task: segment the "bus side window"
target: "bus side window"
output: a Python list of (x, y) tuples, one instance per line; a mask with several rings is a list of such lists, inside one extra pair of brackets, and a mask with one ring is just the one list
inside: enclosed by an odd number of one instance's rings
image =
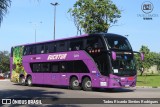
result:
[(32, 55), (36, 53), (36, 49), (35, 45), (31, 45), (30, 47), (29, 45), (29, 55)]
[(79, 73), (89, 73), (88, 67), (86, 65), (82, 60), (76, 60), (78, 61), (74, 61), (74, 72)]
[(11, 51), (11, 57), (13, 57), (13, 50), (14, 48), (12, 46)]
[(29, 55), (29, 46), (25, 46), (24, 49), (23, 55)]
[(76, 41), (71, 41), (69, 47), (69, 49), (70, 51), (81, 50), (83, 49), (83, 41), (81, 40), (74, 40)]
[(37, 73), (40, 72), (41, 68), (41, 64), (39, 63), (35, 64), (37, 63), (33, 64), (31, 64), (31, 66), (32, 72), (36, 72), (34, 73), (38, 72)]
[(45, 51), (44, 49), (45, 53), (49, 53), (49, 45), (47, 44), (45, 44)]
[(31, 55), (32, 53), (33, 47), (31, 45), (29, 48), (29, 53), (27, 54)]
[(42, 44), (41, 49), (41, 54), (45, 53), (44, 52), (44, 44)]
[(60, 62), (59, 64), (60, 68), (60, 72), (66, 72), (67, 64), (66, 62)]
[(67, 51), (67, 42), (65, 41), (60, 41), (56, 43), (57, 49), (56, 47), (56, 52), (60, 52)]
[(36, 67), (36, 71), (39, 72), (41, 72), (41, 64), (39, 62)]
[(84, 49), (90, 50), (94, 49), (101, 48), (103, 47), (102, 42), (102, 40), (98, 37), (90, 37), (89, 39), (88, 37), (86, 44), (86, 48)]
[(67, 72), (71, 73), (74, 72), (74, 64), (73, 66), (74, 62), (73, 64), (74, 61), (66, 61), (64, 62), (60, 62), (60, 72)]
[(51, 63), (51, 72), (56, 73), (59, 71), (59, 63), (57, 62), (55, 63)]
[(41, 72), (49, 72), (50, 70), (50, 63), (42, 63), (41, 66)]
[(55, 43), (49, 43), (45, 44), (45, 53), (51, 53), (55, 52), (55, 47), (56, 49)]
[(86, 47), (87, 50), (92, 50), (93, 48), (94, 40), (93, 36), (92, 38), (88, 38), (87, 40)]
[(40, 54), (44, 53), (44, 44), (39, 44), (41, 45), (36, 45), (36, 54)]

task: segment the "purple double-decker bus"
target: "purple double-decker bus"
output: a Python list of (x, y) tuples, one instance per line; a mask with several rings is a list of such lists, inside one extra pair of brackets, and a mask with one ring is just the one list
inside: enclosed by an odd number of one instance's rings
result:
[[(97, 34), (89, 34), (75, 37), (52, 41), (43, 42), (16, 46), (11, 49), (10, 65), (11, 77), (11, 81), (20, 83), (22, 85), (26, 85), (30, 86), (34, 84), (56, 85), (63, 86), (68, 86), (74, 90), (82, 89), (86, 91), (91, 90), (94, 88), (109, 88), (134, 87), (136, 84), (136, 77), (137, 72), (136, 69), (136, 65), (134, 57), (134, 53), (129, 42), (125, 37), (116, 34), (102, 33)], [(143, 59), (143, 54), (141, 58)]]

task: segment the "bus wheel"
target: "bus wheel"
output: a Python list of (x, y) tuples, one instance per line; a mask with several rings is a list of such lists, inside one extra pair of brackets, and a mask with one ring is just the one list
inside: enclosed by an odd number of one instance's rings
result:
[(25, 82), (25, 77), (23, 76), (19, 78), (19, 83), (22, 85), (26, 85)]
[(73, 90), (80, 90), (81, 89), (80, 84), (77, 78), (76, 77), (72, 77), (70, 81), (70, 88)]
[(82, 86), (84, 91), (91, 91), (92, 90), (92, 86), (91, 81), (87, 76), (86, 78), (84, 78), (82, 82)]
[(32, 86), (32, 77), (30, 75), (27, 79), (27, 84), (28, 86)]

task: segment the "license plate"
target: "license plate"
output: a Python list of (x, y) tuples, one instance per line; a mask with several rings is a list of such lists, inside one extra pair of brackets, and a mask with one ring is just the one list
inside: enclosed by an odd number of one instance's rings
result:
[(130, 87), (130, 85), (125, 85), (125, 87)]

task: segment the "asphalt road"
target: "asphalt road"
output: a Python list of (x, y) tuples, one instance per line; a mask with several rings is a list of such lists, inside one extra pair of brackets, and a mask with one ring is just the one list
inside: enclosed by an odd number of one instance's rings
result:
[[(92, 91), (88, 92), (80, 90), (71, 90), (66, 87), (61, 88), (63, 87), (44, 86), (35, 85), (31, 87), (18, 85), (18, 84), (10, 82), (11, 81), (1, 81), (0, 79), (0, 98), (6, 99), (7, 98), (43, 98), (56, 99), (57, 101), (66, 100), (64, 101), (70, 100), (70, 102), (76, 100), (82, 100), (86, 102), (91, 100), (91, 103), (93, 102), (94, 103), (98, 102), (99, 100), (103, 100), (100, 102), (104, 102), (104, 100), (108, 100), (108, 98), (115, 98), (113, 99), (120, 98), (129, 98), (160, 98), (160, 88), (135, 88), (121, 89), (117, 89), (112, 91), (104, 90)], [(103, 104), (73, 104), (65, 105), (67, 104), (61, 105), (57, 105), (55, 106), (72, 107), (107, 107), (112, 107), (116, 106), (121, 107), (128, 107), (126, 106), (133, 107), (137, 106), (140, 107), (160, 107), (160, 104), (106, 104), (108, 103), (105, 104), (101, 103)], [(2, 105), (5, 107), (10, 107), (15, 106), (15, 107), (19, 106), (21, 107), (22, 105)], [(24, 105), (23, 106), (31, 107), (29, 106), (35, 107), (38, 105)], [(39, 105), (40, 106), (47, 106), (45, 105)], [(90, 99), (92, 98), (98, 98), (96, 99)], [(54, 106), (52, 105), (46, 105), (49, 106)], [(73, 99), (70, 99), (68, 98), (72, 98)], [(63, 99), (66, 98), (67, 98), (67, 99)]]

